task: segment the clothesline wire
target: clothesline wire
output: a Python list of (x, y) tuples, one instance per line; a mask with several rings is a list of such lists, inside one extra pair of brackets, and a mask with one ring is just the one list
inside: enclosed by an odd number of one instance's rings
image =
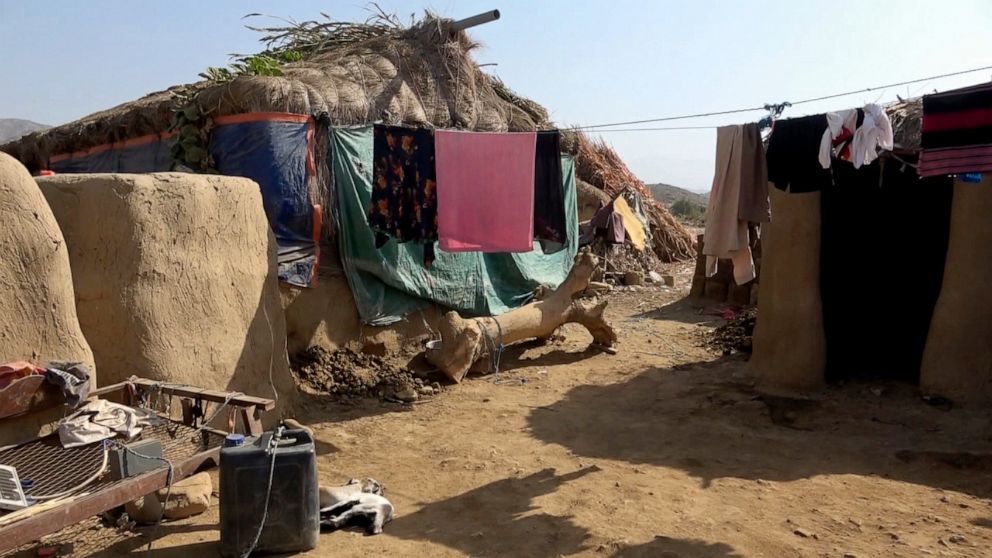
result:
[(646, 131), (658, 131), (681, 130), (711, 130), (719, 127), (715, 125), (708, 126), (688, 126), (666, 127), (627, 128), (613, 128), (601, 130), (591, 130), (596, 133), (611, 132), (623, 132)]
[[(992, 70), (992, 65), (981, 67), (894, 83), (855, 90), (791, 102), (790, 105), (798, 105), (848, 96), (857, 94), (907, 85), (988, 70)], [(572, 127), (571, 130), (588, 130), (618, 126), (671, 121), (734, 114), (767, 110), (767, 105), (762, 106), (684, 115), (611, 123)], [(715, 126), (708, 127), (683, 127), (657, 128), (659, 130), (696, 129), (715, 128)], [(597, 132), (616, 131), (620, 130), (593, 130)], [(629, 130), (649, 130), (643, 128)]]

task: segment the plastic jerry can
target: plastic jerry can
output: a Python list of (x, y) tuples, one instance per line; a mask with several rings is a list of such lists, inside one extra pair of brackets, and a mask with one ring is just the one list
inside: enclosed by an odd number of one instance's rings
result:
[[(280, 437), (272, 432), (267, 432), (253, 442), (239, 446), (223, 447), (220, 452), (220, 555), (226, 558), (244, 556), (253, 543), (264, 514), (265, 523), (252, 554), (300, 552), (316, 548), (319, 532), (319, 499), (315, 447), (309, 434), (302, 430), (285, 430)], [(266, 493), (270, 494), (266, 513)], [(269, 491), (270, 469), (272, 483)]]

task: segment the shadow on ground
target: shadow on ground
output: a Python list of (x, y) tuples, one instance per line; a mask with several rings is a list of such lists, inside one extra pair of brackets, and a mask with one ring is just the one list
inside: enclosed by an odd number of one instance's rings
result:
[(703, 324), (717, 326), (724, 322), (717, 309), (727, 306), (705, 301), (700, 301), (688, 298), (684, 298), (660, 307), (633, 316), (633, 319), (652, 319), (673, 321), (690, 324)]
[(744, 558), (744, 555), (737, 552), (727, 544), (721, 543), (708, 543), (704, 541), (684, 539), (678, 539), (661, 536), (657, 536), (653, 541), (642, 545), (627, 547), (614, 554), (610, 558)]
[[(101, 538), (92, 544), (93, 548), (81, 547), (77, 544), (72, 556), (111, 557), (132, 554), (154, 558), (184, 558), (194, 556), (217, 556), (216, 525), (163, 524), (156, 529), (152, 526), (140, 528), (139, 532), (132, 532), (118, 535), (119, 540), (108, 546), (105, 540), (107, 529), (92, 530), (92, 534)], [(205, 541), (166, 548), (160, 546), (163, 538), (172, 535), (203, 532)], [(151, 551), (147, 551), (149, 536), (155, 536)], [(87, 539), (88, 535), (84, 533), (77, 541)], [(101, 550), (93, 552), (94, 547)]]
[[(323, 423), (334, 423), (354, 420), (364, 417), (395, 413), (413, 412), (417, 405), (367, 398), (358, 398), (351, 400), (343, 400), (332, 395), (308, 393), (301, 390), (293, 409), (294, 418), (307, 425), (313, 425)], [(319, 455), (321, 450), (318, 448)]]
[(532, 414), (528, 418), (531, 434), (542, 441), (562, 445), (577, 455), (678, 468), (700, 479), (706, 487), (715, 479), (732, 478), (788, 481), (828, 474), (872, 475), (985, 497), (992, 496), (992, 446), (988, 437), (989, 417), (980, 410), (963, 408), (946, 411), (924, 404), (913, 387), (898, 384), (852, 385), (831, 389), (815, 400), (763, 396), (756, 393), (744, 371), (746, 364), (731, 358), (686, 369), (648, 369), (624, 382), (607, 385), (585, 385), (574, 388), (560, 401)]
[(583, 550), (585, 541), (589, 536), (587, 530), (577, 525), (569, 518), (540, 513), (531, 513), (535, 508), (532, 500), (557, 491), (563, 484), (597, 471), (597, 467), (591, 467), (558, 476), (553, 469), (546, 469), (525, 477), (503, 479), (443, 501), (428, 504), (412, 514), (402, 515), (389, 524), (385, 532), (389, 536), (441, 544), (471, 556), (549, 556), (570, 555)]
[[(566, 350), (554, 345), (543, 345), (537, 342), (531, 342), (511, 346), (504, 349), (499, 360), (499, 372), (510, 372), (524, 368), (533, 367), (543, 367), (564, 366), (587, 361), (591, 358), (604, 352), (600, 349), (590, 346), (583, 350), (575, 351)], [(487, 357), (477, 365), (469, 379), (480, 379), (491, 374), (490, 362)]]

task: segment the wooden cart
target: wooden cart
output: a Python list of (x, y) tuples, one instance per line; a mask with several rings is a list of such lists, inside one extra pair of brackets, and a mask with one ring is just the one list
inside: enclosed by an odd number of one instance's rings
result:
[[(249, 436), (262, 434), (261, 413), (275, 408), (273, 400), (232, 393), (164, 383), (133, 377), (130, 381), (98, 389), (89, 395), (130, 406), (154, 409), (165, 420), (158, 426), (144, 427), (139, 440), (156, 439), (162, 444), (164, 457), (173, 464), (173, 483), (218, 464), (220, 448), (227, 433), (204, 425), (195, 426), (195, 421), (203, 417), (194, 410), (208, 408), (207, 416), (227, 417), (229, 426)], [(166, 487), (169, 467), (163, 463), (161, 467), (133, 477), (114, 481), (107, 472), (73, 496), (46, 504), (37, 504), (24, 510), (0, 516), (0, 556), (62, 529)], [(57, 433), (0, 451), (0, 464), (14, 466), (22, 479), (32, 479), (35, 494), (58, 494), (79, 485), (99, 469), (103, 460), (103, 447), (97, 443), (75, 448), (62, 448)], [(35, 404), (43, 399), (51, 404), (51, 394), (46, 392), (43, 397), (34, 399)], [(176, 412), (172, 412), (172, 402), (179, 402)]]

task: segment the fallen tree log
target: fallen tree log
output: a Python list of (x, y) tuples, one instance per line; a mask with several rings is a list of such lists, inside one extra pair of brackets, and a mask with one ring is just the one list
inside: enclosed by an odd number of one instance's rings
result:
[(426, 358), (454, 382), (460, 382), (476, 362), (485, 357), (494, 358), (507, 345), (529, 339), (547, 339), (564, 323), (579, 323), (591, 333), (595, 345), (610, 348), (618, 341), (616, 332), (603, 316), (609, 301), (596, 298), (578, 298), (587, 288), (598, 265), (598, 258), (584, 249), (576, 257), (574, 266), (565, 280), (557, 289), (541, 299), (497, 317), (464, 319), (453, 311), (444, 316), (439, 326), (441, 341), (440, 346), (429, 346)]

